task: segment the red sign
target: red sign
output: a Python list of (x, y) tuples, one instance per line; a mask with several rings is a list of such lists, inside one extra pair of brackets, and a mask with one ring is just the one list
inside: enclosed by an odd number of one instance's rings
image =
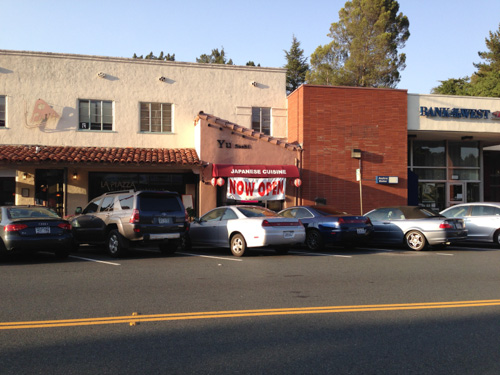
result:
[(279, 177), (286, 178), (296, 178), (300, 177), (299, 172), (297, 167), (293, 165), (239, 165), (217, 164), (213, 164), (212, 177), (242, 177), (275, 178)]
[(228, 178), (227, 198), (237, 200), (258, 200), (262, 201), (267, 200), (285, 200), (285, 179), (283, 178), (262, 179), (258, 178)]

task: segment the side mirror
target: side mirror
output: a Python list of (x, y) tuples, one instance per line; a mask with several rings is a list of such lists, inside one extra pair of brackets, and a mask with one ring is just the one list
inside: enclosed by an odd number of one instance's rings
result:
[(77, 214), (77, 215), (82, 213), (83, 209), (82, 211), (82, 207), (77, 207), (75, 210), (75, 214)]

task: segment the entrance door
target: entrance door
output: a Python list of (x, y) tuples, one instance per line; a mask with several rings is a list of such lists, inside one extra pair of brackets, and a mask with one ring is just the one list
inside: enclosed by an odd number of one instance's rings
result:
[(64, 188), (65, 174), (63, 169), (37, 169), (35, 172), (35, 200), (36, 204), (42, 205), (54, 210), (56, 212), (61, 216), (64, 216)]
[(448, 206), (457, 205), (455, 204), (465, 203), (465, 192), (464, 183), (462, 182), (451, 182), (453, 183), (448, 183)]

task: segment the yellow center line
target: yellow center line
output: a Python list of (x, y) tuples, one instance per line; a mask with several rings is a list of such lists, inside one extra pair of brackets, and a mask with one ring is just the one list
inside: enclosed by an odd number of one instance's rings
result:
[(331, 306), (296, 308), (287, 308), (244, 310), (220, 311), (164, 314), (138, 315), (92, 318), (57, 320), (14, 322), (0, 322), (0, 330), (59, 327), (100, 325), (111, 324), (134, 324), (142, 322), (175, 321), (182, 320), (205, 319), (228, 318), (285, 315), (317, 314), (349, 312), (390, 311), (405, 310), (428, 309), (458, 308), (471, 307), (500, 306), (500, 300), (480, 300), (476, 301), (463, 301), (441, 302), (396, 304), (364, 305)]

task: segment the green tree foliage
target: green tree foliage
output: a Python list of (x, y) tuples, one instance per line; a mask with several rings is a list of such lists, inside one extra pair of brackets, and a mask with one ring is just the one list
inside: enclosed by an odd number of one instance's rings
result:
[(477, 63), (473, 63), (474, 67), (478, 69), (472, 76), (458, 79), (451, 78), (445, 81), (441, 81), (440, 85), (432, 89), (432, 93), (437, 94), (471, 96), (494, 97), (500, 97), (500, 24), (499, 29), (494, 33), (490, 31), (489, 36), (485, 40), (488, 51), (482, 52), (478, 52), (479, 57), (485, 62)]
[(211, 55), (203, 54), (198, 58), (196, 58), (196, 62), (200, 63), (219, 64), (233, 65), (233, 63), (232, 59), (227, 60), (225, 54), (224, 48), (222, 48), (220, 52), (218, 49), (213, 49)]
[(252, 66), (256, 67), (255, 66), (259, 67), (261, 66), (260, 63), (256, 65), (255, 64), (253, 61), (248, 61), (246, 64), (246, 66)]
[(136, 56), (138, 55), (134, 53), (133, 58), (137, 59), (156, 60), (171, 61), (175, 61), (175, 54), (169, 55), (171, 54), (164, 55), (164, 53), (165, 52), (161, 51), (159, 56), (155, 56), (152, 51), (147, 55), (144, 58), (143, 55), (139, 56)]
[(287, 62), (288, 63), (284, 66), (287, 70), (286, 81), (286, 87), (287, 93), (291, 93), (301, 85), (306, 82), (306, 75), (309, 70), (309, 66), (307, 62), (307, 57), (303, 56), (304, 52), (303, 49), (300, 49), (300, 43), (295, 36), (293, 36), (292, 43), (291, 47), (289, 51), (284, 50)]
[(348, 86), (375, 87), (395, 87), (400, 80), (400, 75), (399, 71), (405, 68), (406, 57), (404, 53), (399, 54), (399, 49), (403, 48), (410, 35), (408, 18), (399, 12), (399, 3), (394, 0), (354, 0), (346, 2), (344, 7), (339, 12), (339, 22), (331, 24), (329, 36), (333, 41), (324, 46), (319, 46), (312, 55), (310, 61), (311, 69), (306, 78), (309, 83)]

